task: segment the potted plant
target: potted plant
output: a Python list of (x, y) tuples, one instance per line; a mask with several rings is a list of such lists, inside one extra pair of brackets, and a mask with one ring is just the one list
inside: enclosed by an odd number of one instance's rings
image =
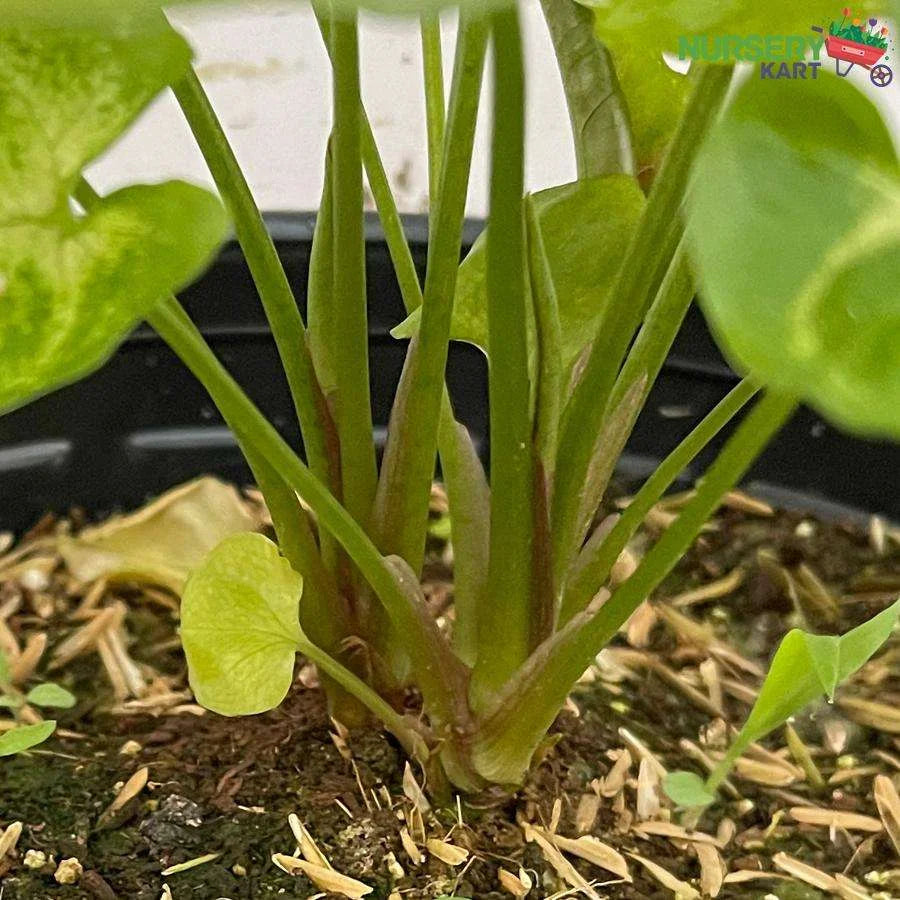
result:
[[(305, 321), (272, 241), (182, 41), (150, 0), (125, 4), (15, 4), (0, 37), (11, 69), (6, 103), (4, 228), (0, 408), (9, 410), (98, 368), (135, 324), (144, 319), (194, 373), (232, 432), (265, 501), (275, 540), (240, 525), (197, 558), (168, 545), (172, 500), (124, 526), (156, 543), (137, 565), (102, 528), (63, 550), (72, 573), (88, 543), (104, 578), (147, 573), (181, 597), (180, 632), (195, 700), (225, 717), (255, 715), (277, 707), (291, 690), (297, 653), (316, 665), (338, 733), (376, 720), (420, 769), (427, 789), (406, 781), (417, 815), (457, 797), (509, 796), (550, 751), (549, 731), (581, 676), (683, 558), (709, 520), (803, 400), (845, 429), (888, 440), (898, 432), (897, 326), (897, 156), (890, 136), (871, 101), (843, 81), (733, 84), (730, 65), (699, 66), (687, 81), (672, 81), (658, 58), (647, 75), (668, 106), (634, 142), (613, 59), (628, 73), (635, 18), (653, 15), (660, 52), (683, 25), (685, 9), (613, 4), (595, 16), (569, 0), (543, 2), (565, 86), (579, 165), (579, 180), (532, 196), (523, 192), (525, 64), (516, 4), (462, 3), (452, 90), (444, 99), (433, 4), (382, 0), (375, 8), (422, 16), (432, 201), (424, 286), (420, 282), (360, 98), (355, 2), (313, 3), (332, 62), (334, 120), (311, 252)], [(688, 830), (719, 796), (732, 766), (750, 745), (859, 670), (890, 636), (900, 606), (884, 597), (878, 612), (840, 636), (793, 629), (782, 640), (752, 710), (706, 781), (681, 770), (656, 779)], [(174, 294), (210, 260), (230, 221), (246, 258), (283, 365), (305, 451), (301, 459), (231, 376)], [(693, 300), (695, 289), (725, 354), (745, 376), (660, 462), (618, 515), (600, 516), (617, 462)], [(188, 184), (137, 186), (100, 197), (80, 172), (165, 86), (171, 86), (213, 175), (222, 201)], [(408, 317), (393, 333), (409, 342), (380, 461), (376, 453), (370, 397), (362, 172), (367, 173)], [(452, 339), (479, 345), (488, 359), (490, 479), (468, 430), (457, 421), (444, 378)], [(473, 137), (487, 53), (493, 58), (490, 214), (486, 228), (459, 265)], [(454, 562), (452, 623), (435, 617), (422, 591), (434, 473), (438, 459), (447, 495)], [(738, 422), (717, 455), (638, 561), (628, 547), (681, 473), (733, 419)], [(299, 855), (276, 854), (275, 864), (345, 896), (364, 896), (372, 886), (335, 874), (298, 822)], [(569, 886), (594, 896), (560, 860), (554, 820), (523, 826)], [(423, 833), (402, 842), (411, 859), (420, 843), (447, 866), (462, 864), (468, 851)], [(17, 722), (0, 739), (6, 754), (34, 747), (48, 730)], [(883, 786), (879, 803), (889, 812), (895, 794)], [(786, 29), (797, 15), (788, 9), (776, 14)], [(666, 126), (673, 105), (684, 112)]]

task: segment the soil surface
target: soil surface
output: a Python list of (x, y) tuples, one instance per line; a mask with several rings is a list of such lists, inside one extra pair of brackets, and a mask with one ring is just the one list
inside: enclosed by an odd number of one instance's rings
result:
[[(896, 534), (882, 524), (821, 523), (796, 513), (776, 512), (739, 494), (708, 528), (678, 568), (580, 684), (555, 725), (555, 736), (519, 794), (462, 799), (454, 808), (415, 811), (403, 753), (377, 729), (344, 734), (326, 716), (313, 669), (300, 665), (294, 689), (280, 709), (258, 717), (226, 719), (195, 707), (184, 681), (184, 662), (176, 640), (177, 606), (170, 594), (138, 585), (105, 589), (75, 581), (51, 548), (59, 523), (48, 520), (26, 538), (36, 549), (11, 561), (0, 553), (0, 625), (21, 649), (45, 633), (47, 645), (36, 673), (43, 678), (62, 643), (111, 603), (125, 604), (120, 633), (143, 687), (124, 697), (93, 643), (47, 675), (72, 690), (80, 702), (59, 716), (59, 733), (31, 753), (0, 760), (0, 829), (21, 821), (22, 834), (0, 863), (2, 900), (135, 900), (329, 896), (302, 874), (290, 875), (273, 864), (272, 855), (296, 852), (288, 816), (296, 814), (336, 872), (373, 886), (372, 898), (510, 898), (515, 888), (500, 869), (533, 884), (529, 898), (577, 896), (578, 877), (585, 880), (581, 896), (628, 898), (900, 896), (900, 861), (890, 837), (890, 816), (873, 799), (873, 779), (880, 774), (900, 785), (900, 643), (893, 641), (842, 690), (832, 706), (822, 701), (793, 722), (823, 784), (791, 754), (782, 728), (747, 756), (720, 800), (696, 824), (682, 821), (659, 790), (660, 770), (703, 769), (748, 714), (761, 673), (783, 634), (794, 625), (837, 634), (883, 608), (900, 594), (900, 549)], [(590, 834), (620, 855), (631, 881), (574, 854), (570, 841)], [(435, 602), (451, 597), (452, 555), (437, 539), (428, 569), (428, 588)], [(678, 497), (662, 507), (630, 550), (636, 558), (678, 505)], [(109, 811), (123, 784), (146, 768), (147, 782), (119, 809)], [(84, 870), (76, 884), (59, 884), (54, 877), (60, 860), (76, 858)], [(451, 866), (424, 841), (441, 839), (467, 858)], [(405, 827), (425, 859), (416, 866), (400, 834)], [(802, 821), (805, 808), (821, 811), (817, 822)], [(79, 618), (77, 611), (92, 589), (91, 608)], [(201, 860), (195, 866), (172, 872), (170, 866)]]

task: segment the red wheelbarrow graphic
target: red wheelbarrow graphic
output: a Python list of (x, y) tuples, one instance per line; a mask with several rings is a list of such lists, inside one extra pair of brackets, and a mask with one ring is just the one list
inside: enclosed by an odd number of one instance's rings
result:
[[(885, 53), (886, 49), (830, 34), (825, 39), (826, 53), (835, 60), (835, 69), (838, 76), (846, 77), (856, 64), (868, 70), (870, 79), (875, 86), (886, 87), (893, 81), (893, 71), (888, 65), (878, 62)], [(812, 30), (821, 33), (825, 30), (814, 25)], [(841, 63), (847, 63), (843, 68)]]

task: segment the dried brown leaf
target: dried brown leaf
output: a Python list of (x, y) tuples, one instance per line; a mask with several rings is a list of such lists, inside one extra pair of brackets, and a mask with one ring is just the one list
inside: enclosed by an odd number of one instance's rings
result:
[(875, 729), (879, 731), (894, 734), (900, 734), (900, 707), (856, 697), (839, 697), (837, 703), (850, 719), (858, 723)]
[(76, 537), (60, 538), (59, 549), (74, 576), (85, 583), (105, 578), (111, 581), (138, 581), (161, 585), (180, 595), (188, 575), (221, 540), (233, 533), (256, 530), (259, 524), (234, 488), (208, 475), (177, 487), (130, 515), (111, 518), (98, 527), (85, 529)]
[(403, 792), (423, 818), (427, 817), (431, 809), (430, 803), (428, 801), (422, 788), (417, 781), (408, 761), (405, 766), (402, 781)]
[(35, 632), (28, 637), (19, 657), (10, 665), (10, 680), (15, 685), (20, 685), (27, 681), (34, 673), (46, 648), (48, 639), (46, 632)]
[(299, 847), (301, 855), (309, 862), (327, 869), (333, 868), (297, 815), (292, 813), (288, 817), (288, 823)]
[(612, 797), (619, 793), (624, 785), (633, 762), (632, 757), (628, 749), (622, 749), (620, 753), (607, 776), (600, 781), (600, 793), (606, 797)]
[(469, 851), (466, 849), (442, 840), (434, 839), (428, 839), (425, 844), (426, 848), (431, 855), (448, 865), (455, 867), (465, 862), (469, 856)]
[(801, 861), (794, 858), (783, 852), (779, 852), (772, 859), (775, 866), (795, 878), (820, 889), (833, 893), (839, 893), (839, 884), (833, 876)]
[(738, 567), (734, 569), (726, 576), (693, 589), (680, 593), (668, 601), (673, 607), (683, 608), (711, 600), (724, 598), (735, 591), (744, 582), (745, 574), (743, 569)]
[(843, 900), (866, 900), (872, 895), (859, 884), (843, 874), (839, 873), (834, 876), (838, 886), (839, 893)]
[(884, 775), (878, 775), (874, 781), (874, 799), (886, 831), (899, 855), (900, 853), (900, 797), (891, 779)]
[(584, 836), (577, 838), (568, 838), (558, 835), (547, 834), (536, 828), (561, 851), (575, 856), (612, 873), (630, 883), (632, 879), (629, 873), (627, 862), (621, 854), (609, 845), (592, 836)]
[(545, 859), (554, 869), (559, 877), (572, 888), (581, 892), (592, 900), (600, 900), (599, 895), (549, 839), (542, 834), (540, 829), (526, 824), (524, 830), (526, 840), (536, 842), (540, 848)]
[(401, 844), (407, 856), (413, 864), (417, 866), (422, 864), (425, 860), (425, 855), (416, 844), (413, 840), (406, 826), (400, 828), (400, 834)]
[(647, 820), (654, 819), (660, 812), (659, 781), (659, 776), (648, 758), (644, 757), (640, 762), (637, 782), (636, 803), (636, 812), (639, 819)]
[(798, 780), (798, 771), (791, 766), (778, 764), (773, 761), (767, 762), (743, 756), (736, 761), (734, 769), (736, 775), (752, 782), (769, 786), (785, 787), (794, 783)]
[(14, 821), (6, 827), (0, 836), (0, 865), (2, 865), (2, 861), (5, 856), (15, 850), (17, 844), (22, 832), (23, 827), (23, 823), (19, 821)]
[(827, 827), (836, 827), (851, 831), (879, 832), (883, 829), (882, 822), (873, 817), (847, 811), (795, 806), (790, 809), (791, 817), (796, 821), (806, 824)]
[(501, 867), (498, 872), (498, 879), (502, 888), (508, 893), (517, 898), (525, 898), (533, 886), (530, 876), (522, 869), (518, 876)]
[(707, 843), (696, 843), (693, 848), (699, 860), (701, 872), (700, 877), (701, 892), (706, 896), (717, 898), (720, 892), (727, 872), (727, 868), (717, 848)]
[(351, 900), (357, 900), (373, 892), (374, 888), (331, 869), (320, 866), (303, 859), (283, 854), (275, 854), (272, 858), (274, 863), (290, 874), (302, 873), (319, 889), (326, 892), (339, 894)]
[(717, 838), (705, 833), (697, 831), (691, 831), (675, 823), (661, 821), (641, 822), (633, 827), (634, 832), (642, 836), (655, 835), (683, 841), (688, 841), (694, 843), (703, 843), (714, 846), (720, 846)]
[(600, 804), (600, 797), (595, 793), (584, 793), (580, 797), (575, 816), (575, 829), (580, 834), (586, 834), (591, 831), (598, 815)]
[(145, 766), (135, 772), (125, 783), (119, 791), (113, 801), (101, 815), (98, 821), (103, 822), (125, 807), (128, 803), (139, 795), (146, 786), (149, 778), (149, 769)]
[(653, 878), (666, 888), (672, 891), (679, 900), (700, 900), (701, 894), (690, 884), (679, 879), (660, 865), (640, 855), (630, 853), (629, 855), (641, 864)]
[(788, 876), (781, 873), (773, 872), (762, 870), (738, 870), (728, 873), (724, 878), (724, 884), (735, 884), (744, 883), (757, 880), (788, 880)]

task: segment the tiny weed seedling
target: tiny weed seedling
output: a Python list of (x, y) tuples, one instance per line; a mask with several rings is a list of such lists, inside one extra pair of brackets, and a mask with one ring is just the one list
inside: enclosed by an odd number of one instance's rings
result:
[[(527, 196), (524, 187), (525, 66), (518, 7), (512, 0), (461, 1), (450, 96), (444, 96), (436, 0), (313, 0), (332, 68), (333, 122), (310, 266), (305, 321), (224, 131), (191, 65), (191, 52), (151, 0), (7, 0), (0, 31), (4, 78), (0, 109), (0, 410), (11, 409), (97, 368), (135, 324), (146, 319), (201, 381), (237, 438), (269, 507), (278, 543), (249, 532), (228, 537), (192, 570), (182, 597), (182, 634), (193, 689), (200, 703), (228, 716), (276, 707), (289, 689), (298, 651), (317, 663), (334, 717), (349, 725), (374, 715), (428, 771), (430, 790), (519, 784), (577, 678), (679, 561), (700, 530), (802, 400), (847, 430), (891, 439), (900, 435), (900, 184), (896, 150), (874, 104), (844, 78), (789, 83), (734, 78), (729, 65), (695, 63), (689, 77), (672, 73), (661, 56), (687, 31), (802, 34), (832, 11), (816, 1), (760, 10), (749, 0), (712, 7), (694, 0), (614, 0), (592, 9), (569, 0), (541, 0), (569, 104), (578, 180)], [(427, 273), (421, 285), (360, 92), (357, 5), (421, 19), (431, 204)], [(290, 448), (214, 355), (173, 294), (203, 270), (223, 238), (229, 219), (245, 254), (280, 354), (303, 439), (303, 459)], [(612, 474), (695, 293), (730, 361), (746, 377), (673, 448), (610, 527), (594, 519)], [(722, 764), (705, 785), (687, 772), (671, 776), (668, 793), (685, 807), (706, 804), (741, 750), (857, 669), (889, 635), (897, 606), (840, 638), (791, 632), (780, 647), (756, 707)], [(186, 184), (137, 185), (100, 197), (81, 173), (167, 86), (172, 88), (222, 198)], [(394, 334), (410, 343), (380, 466), (374, 445), (369, 388), (363, 195), (364, 173), (376, 204), (408, 315)], [(476, 343), (489, 358), (490, 478), (454, 412), (444, 381), (450, 339)], [(731, 434), (684, 507), (624, 582), (610, 583), (612, 568), (657, 501), (726, 426)], [(493, 60), (489, 222), (471, 252), (458, 264), (476, 124), (488, 54)], [(450, 634), (430, 615), (420, 585), (427, 534), (448, 525), (454, 551), (454, 608)], [(429, 496), (438, 460), (450, 503), (447, 522), (429, 523)], [(18, 728), (1, 740), (26, 742), (28, 729)]]
[(69, 691), (54, 683), (47, 682), (38, 684), (24, 693), (13, 684), (13, 673), (5, 656), (0, 650), (0, 707), (10, 712), (19, 724), (0, 733), (0, 757), (13, 755), (31, 748), (47, 740), (56, 728), (56, 722), (51, 720), (34, 722), (31, 717), (32, 724), (26, 724), (28, 707), (68, 709), (75, 705), (76, 699)]

